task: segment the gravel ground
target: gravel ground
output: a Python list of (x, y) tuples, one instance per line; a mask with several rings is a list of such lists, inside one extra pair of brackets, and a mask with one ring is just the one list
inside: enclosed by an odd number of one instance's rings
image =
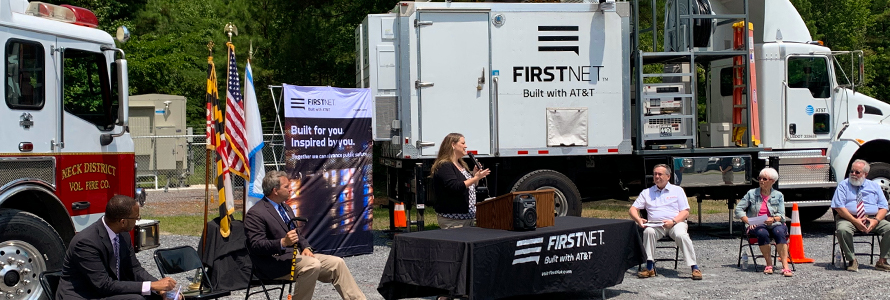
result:
[[(704, 227), (690, 226), (699, 265), (703, 269), (704, 281), (691, 281), (689, 268), (682, 261), (675, 271), (671, 263), (661, 262), (657, 265), (658, 277), (638, 280), (635, 276), (637, 269), (633, 267), (627, 271), (623, 282), (605, 290), (606, 297), (610, 299), (678, 299), (682, 298), (751, 299), (777, 298), (788, 299), (863, 299), (887, 298), (890, 293), (890, 272), (882, 272), (874, 269), (867, 256), (860, 256), (860, 272), (854, 273), (839, 269), (831, 265), (832, 234), (834, 227), (830, 213), (813, 223), (802, 225), (806, 257), (815, 259), (816, 263), (796, 265), (795, 277), (786, 278), (778, 274), (768, 275), (753, 271), (753, 263), (747, 271), (736, 267), (739, 239), (728, 237), (727, 213), (704, 215)], [(368, 299), (384, 299), (376, 290), (389, 252), (389, 236), (375, 231), (374, 253), (344, 259)], [(161, 241), (164, 248), (186, 245), (197, 246), (199, 238), (191, 236), (163, 235)], [(595, 290), (586, 295), (537, 295), (533, 299), (600, 299), (601, 291)], [(332, 285), (319, 283), (316, 287), (314, 299), (340, 299)], [(153, 250), (147, 250), (137, 255), (145, 268), (157, 276), (156, 268), (152, 258)], [(223, 299), (244, 299), (243, 290)], [(859, 251), (867, 251), (867, 245), (857, 244)], [(672, 256), (673, 252), (662, 251), (659, 256)], [(736, 222), (733, 227), (738, 231), (740, 223)], [(696, 221), (698, 216), (690, 216), (690, 220)], [(255, 295), (252, 299), (259, 299), (263, 297)]]

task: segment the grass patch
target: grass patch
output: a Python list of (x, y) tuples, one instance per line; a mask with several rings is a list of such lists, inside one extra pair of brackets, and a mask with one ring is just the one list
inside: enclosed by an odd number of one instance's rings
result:
[[(169, 216), (155, 216), (147, 215), (142, 217), (143, 219), (158, 220), (160, 229), (162, 234), (182, 235), (193, 236), (201, 236), (203, 229), (203, 215), (191, 215)], [(243, 220), (242, 214), (239, 210), (234, 213), (235, 220)], [(208, 215), (208, 222), (217, 216), (215, 215)]]
[[(376, 207), (372, 209), (373, 219), (372, 230), (389, 230), (390, 228), (389, 212), (387, 208), (380, 207)], [(426, 230), (439, 229), (435, 210), (428, 206), (424, 211), (424, 229)], [(411, 210), (412, 218), (416, 216), (416, 210)]]
[[(628, 211), (634, 200), (629, 201), (611, 200), (602, 200), (600, 201), (590, 201), (582, 204), (582, 217), (616, 219), (629, 219)], [(725, 200), (702, 200), (702, 214), (709, 214), (726, 213), (727, 209)], [(698, 214), (698, 204), (696, 198), (690, 197), (688, 200), (690, 208), (690, 218)]]

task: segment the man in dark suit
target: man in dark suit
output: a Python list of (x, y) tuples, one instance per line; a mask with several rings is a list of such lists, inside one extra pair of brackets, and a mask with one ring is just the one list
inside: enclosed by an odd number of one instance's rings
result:
[[(262, 279), (294, 280), (296, 286), (294, 299), (310, 300), (314, 292), (316, 281), (332, 283), (342, 298), (349, 300), (361, 300), (366, 299), (354, 279), (342, 258), (334, 256), (313, 253), (313, 250), (300, 232), (288, 221), (294, 217), (293, 210), (284, 203), (290, 196), (292, 192), (286, 173), (279, 171), (271, 171), (264, 177), (262, 185), (265, 198), (257, 203), (245, 214), (244, 225), (248, 240), (251, 260)], [(292, 276), (291, 267), (294, 262), (294, 246), (300, 251), (296, 259), (295, 267)]]
[(64, 262), (62, 273), (56, 294), (56, 299), (144, 299), (154, 293), (162, 295), (176, 286), (176, 281), (171, 278), (156, 279), (145, 270), (138, 261), (134, 251), (129, 233), (140, 218), (140, 207), (134, 199), (128, 196), (116, 195), (107, 202), (105, 216), (74, 236), (69, 245)]

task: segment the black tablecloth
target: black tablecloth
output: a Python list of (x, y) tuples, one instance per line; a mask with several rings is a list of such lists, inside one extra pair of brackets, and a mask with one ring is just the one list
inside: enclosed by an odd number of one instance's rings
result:
[(527, 232), (522, 232), (477, 228), (464, 228), (428, 231), (396, 235), (378, 289), (385, 299), (433, 296), (442, 294), (467, 295), (474, 299), (494, 299), (512, 296), (559, 292), (585, 292), (616, 285), (622, 282), (626, 270), (645, 261), (640, 230), (631, 220), (600, 219), (571, 217), (557, 217), (554, 226)]

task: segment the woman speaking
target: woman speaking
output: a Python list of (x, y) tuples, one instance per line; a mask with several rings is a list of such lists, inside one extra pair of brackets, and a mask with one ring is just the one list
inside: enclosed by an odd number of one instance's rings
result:
[(431, 169), (431, 176), (433, 180), (433, 191), (436, 198), (436, 208), (438, 224), (443, 229), (473, 226), (475, 219), (476, 205), (476, 184), (490, 173), (489, 169), (479, 170), (475, 165), (471, 172), (462, 158), (467, 154), (467, 148), (464, 136), (458, 133), (450, 133), (444, 139), (441, 144), (435, 161)]

